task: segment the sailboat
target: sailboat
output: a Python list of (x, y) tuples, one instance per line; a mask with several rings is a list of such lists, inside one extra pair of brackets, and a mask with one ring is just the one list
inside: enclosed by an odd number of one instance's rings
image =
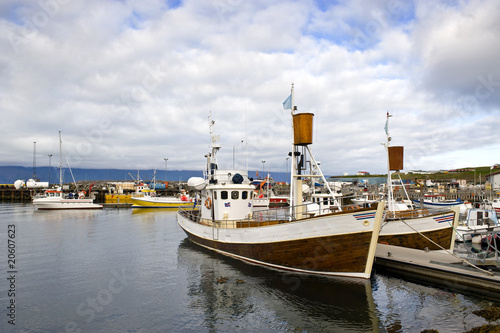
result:
[[(302, 204), (302, 178), (312, 176), (305, 173), (302, 164), (307, 158), (314, 160), (309, 146), (312, 142), (312, 113), (294, 113), (298, 109), (290, 107), (292, 116), (294, 137), (292, 170), (291, 174), (292, 186), (290, 206), (263, 210), (253, 210), (252, 195), (254, 188), (246, 170), (220, 170), (216, 155), (220, 149), (219, 136), (214, 133), (215, 121), (209, 120), (211, 140), (211, 151), (206, 156), (206, 167), (203, 177), (195, 177), (188, 180), (188, 186), (200, 192), (200, 206), (193, 209), (180, 209), (177, 214), (177, 222), (192, 242), (216, 252), (248, 262), (276, 269), (316, 275), (339, 276), (368, 279), (371, 273), (377, 241), (383, 214), (384, 202), (377, 207), (347, 211), (334, 211), (322, 214), (307, 210), (307, 205)], [(293, 84), (290, 97), (293, 105)]]
[[(63, 179), (62, 174), (62, 142), (61, 133), (59, 130), (60, 156), (59, 181), (59, 187), (55, 189), (49, 189), (45, 191), (43, 195), (34, 198), (33, 203), (37, 209), (42, 210), (78, 209), (102, 209), (104, 205), (93, 203), (93, 199), (85, 198), (85, 192), (81, 191), (76, 195), (68, 194), (63, 193), (62, 188)], [(91, 186), (89, 189), (89, 195), (91, 192)]]
[(404, 201), (397, 201), (394, 196), (392, 177), (391, 171), (395, 171), (402, 183), (399, 171), (403, 169), (403, 163), (404, 147), (400, 146), (390, 146), (391, 139), (388, 128), (389, 120), (392, 116), (387, 111), (387, 116), (385, 128), (387, 139), (386, 143), (383, 144), (387, 153), (387, 207), (385, 217), (379, 236), (380, 243), (418, 249), (423, 249), (427, 248), (431, 250), (449, 249), (453, 249), (455, 240), (454, 231), (458, 223), (459, 211), (458, 207), (445, 208), (438, 210), (430, 211), (426, 209), (416, 209), (412, 206), (406, 203), (411, 202), (404, 186), (402, 186), (407, 199)]

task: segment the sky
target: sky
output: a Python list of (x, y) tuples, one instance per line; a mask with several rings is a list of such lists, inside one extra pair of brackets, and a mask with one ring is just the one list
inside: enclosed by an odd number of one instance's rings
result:
[(500, 0), (447, 1), (361, 0), (332, 1), (154, 0), (3, 0), (0, 5), (0, 112), (2, 127), (0, 134), (0, 165), (31, 166), (36, 141), (36, 165), (47, 166), (52, 153), (52, 166), (59, 164), (59, 130), (62, 134), (64, 162), (75, 168), (100, 168), (194, 170), (203, 169), (210, 145), (209, 118), (213, 119), (222, 146), (218, 158), (220, 168), (244, 168), (274, 172), (289, 170), (288, 152), (292, 150), (291, 113), (282, 107), (294, 84), (294, 103), (300, 112), (314, 113), (312, 152), (326, 175), (354, 174), (358, 171), (385, 173), (387, 169), (385, 125), (387, 112), (391, 114), (388, 128), (392, 146), (404, 146), (404, 170), (437, 170), (500, 164)]

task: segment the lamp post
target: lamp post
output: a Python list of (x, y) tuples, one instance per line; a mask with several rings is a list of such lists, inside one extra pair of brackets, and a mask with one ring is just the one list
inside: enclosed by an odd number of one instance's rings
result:
[(265, 167), (265, 162), (267, 161), (263, 160), (262, 162), (263, 164), (263, 174), (265, 174), (265, 168), (264, 165)]
[(50, 178), (51, 168), (51, 157), (54, 155), (50, 154), (48, 155), (49, 159), (49, 174), (48, 179), (49, 177), (49, 186), (50, 188), (51, 176)]
[(164, 158), (165, 164), (165, 183), (167, 180), (167, 166), (168, 158)]
[(36, 141), (32, 143), (34, 143), (33, 156), (33, 180), (36, 181), (36, 142)]

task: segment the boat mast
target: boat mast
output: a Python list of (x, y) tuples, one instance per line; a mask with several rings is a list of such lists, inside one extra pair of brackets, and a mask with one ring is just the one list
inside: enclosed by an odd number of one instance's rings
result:
[(386, 118), (385, 131), (387, 139), (386, 138), (386, 143), (383, 143), (384, 146), (386, 150), (387, 158), (387, 183), (388, 187), (387, 191), (388, 195), (388, 210), (394, 212), (395, 210), (393, 196), (393, 191), (391, 175), (390, 164), (389, 149), (391, 138), (389, 135), (388, 125), (389, 121), (389, 118), (393, 116), (391, 115), (387, 112)]
[[(293, 145), (293, 150), (291, 153), (291, 159), (290, 190), (289, 199), (290, 211), (292, 206), (297, 204), (293, 202), (295, 188), (295, 184), (296, 178), (295, 179), (296, 169), (295, 153), (297, 150), (297, 146)], [(292, 127), (292, 141), (293, 139), (293, 135), (294, 131), (293, 126), (293, 122), (294, 108), (295, 110), (294, 103), (294, 85), (292, 82), (291, 89), (291, 105)]]
[[(322, 172), (320, 167), (313, 155), (310, 146), (312, 143), (312, 123), (314, 114), (310, 113), (305, 113), (297, 114), (294, 112), (298, 109), (294, 105), (294, 86), (292, 83), (291, 98), (292, 132), (293, 136), (293, 152), (291, 153), (292, 161), (290, 189), (290, 206), (296, 206), (295, 215), (300, 217), (303, 211), (303, 200), (302, 183), (305, 178), (310, 178), (312, 183), (311, 188), (312, 190), (311, 197), (313, 196), (315, 179), (317, 177), (322, 179), (327, 190), (331, 196), (334, 204), (339, 211), (342, 211), (341, 207)], [(303, 174), (302, 170), (308, 171), (306, 166), (304, 169), (304, 163), (308, 163), (309, 167), (309, 174)], [(311, 161), (309, 163), (306, 161), (307, 157), (307, 152)]]
[(221, 147), (218, 142), (220, 137), (216, 135), (214, 131), (215, 121), (211, 119), (211, 114), (210, 112), (209, 120), (209, 124), (211, 140), (211, 151), (207, 156), (206, 154), (207, 160), (207, 178), (210, 178), (211, 182), (214, 178), (215, 170), (218, 169), (217, 160), (216, 156), (218, 151)]

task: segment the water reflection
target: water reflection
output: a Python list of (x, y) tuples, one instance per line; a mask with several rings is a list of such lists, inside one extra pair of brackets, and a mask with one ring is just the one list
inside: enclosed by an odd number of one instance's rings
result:
[(487, 324), (485, 320), (472, 314), (474, 310), (493, 305), (491, 301), (484, 299), (479, 301), (462, 294), (448, 291), (410, 282), (396, 278), (377, 274), (372, 284), (373, 296), (376, 300), (377, 312), (381, 321), (388, 333), (399, 332), (419, 332), (425, 329), (436, 329), (442, 332), (463, 332), (482, 325)]
[[(7, 224), (16, 224), (16, 257), (19, 261), (19, 292), (16, 296), (19, 303), (19, 324), (15, 327), (24, 332), (62, 332), (68, 322), (76, 322), (83, 332), (263, 332), (420, 332), (425, 329), (433, 328), (443, 332), (463, 332), (486, 323), (484, 319), (473, 315), (472, 311), (492, 305), (499, 305), (497, 298), (487, 299), (474, 293), (462, 294), (422, 285), (377, 273), (371, 281), (342, 278), (322, 278), (305, 275), (289, 274), (252, 265), (223, 256), (190, 243), (176, 221), (175, 211), (146, 211), (135, 213), (128, 209), (107, 209), (96, 211), (38, 211), (31, 205), (0, 205), (0, 242), (6, 240)], [(88, 315), (83, 316), (76, 312), (78, 306), (89, 299), (105, 295), (115, 271), (122, 274), (124, 268), (128, 285), (108, 303), (90, 324), (86, 322)], [(7, 285), (0, 283), (0, 293), (5, 299)]]
[[(313, 277), (306, 275), (288, 274), (249, 264), (221, 255), (193, 244), (186, 239), (180, 243), (178, 250), (179, 263), (186, 266), (188, 271), (188, 291), (190, 302), (189, 307), (204, 314), (204, 324), (212, 333), (222, 328), (230, 320), (241, 319), (258, 321), (258, 327), (267, 321), (271, 330), (298, 332), (306, 331), (323, 332), (382, 332), (376, 314), (370, 281), (358, 279)], [(252, 327), (251, 323), (246, 327)]]
[(178, 208), (133, 208), (132, 210), (132, 214), (137, 215), (145, 214), (149, 214), (153, 213), (154, 214), (160, 212), (177, 212), (178, 210)]

